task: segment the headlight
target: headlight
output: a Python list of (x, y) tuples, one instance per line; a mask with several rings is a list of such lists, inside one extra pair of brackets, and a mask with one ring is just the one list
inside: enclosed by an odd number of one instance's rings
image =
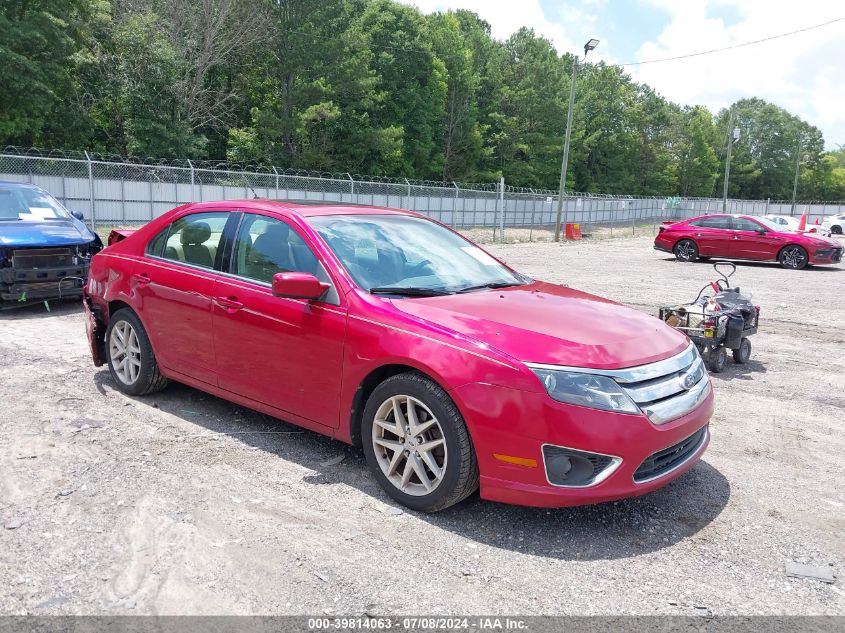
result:
[(543, 384), (551, 397), (558, 401), (603, 410), (634, 414), (638, 414), (640, 410), (623, 389), (612, 378), (593, 374), (557, 370), (537, 369), (531, 369)]

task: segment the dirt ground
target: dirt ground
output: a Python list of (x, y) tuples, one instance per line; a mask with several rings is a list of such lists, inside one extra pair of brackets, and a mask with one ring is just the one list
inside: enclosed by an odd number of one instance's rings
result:
[[(39, 307), (0, 315), (0, 614), (619, 614), (845, 614), (845, 490), (842, 461), (845, 450), (845, 265), (790, 272), (769, 264), (740, 264), (735, 280), (762, 306), (762, 328), (753, 340), (752, 362), (714, 377), (717, 400), (710, 447), (702, 462), (675, 483), (643, 498), (604, 505), (550, 511), (506, 506), (474, 499), (431, 517), (403, 510), (390, 501), (368, 473), (361, 451), (176, 384), (156, 396), (134, 399), (117, 393), (106, 370), (92, 367), (81, 312), (73, 303), (47, 311)], [(707, 264), (680, 264), (653, 250), (647, 236), (570, 244), (516, 244), (490, 247), (527, 274), (598, 293), (654, 314), (657, 305), (692, 298), (713, 275)], [(783, 567), (788, 560), (828, 568), (837, 576), (834, 584), (787, 577)]]

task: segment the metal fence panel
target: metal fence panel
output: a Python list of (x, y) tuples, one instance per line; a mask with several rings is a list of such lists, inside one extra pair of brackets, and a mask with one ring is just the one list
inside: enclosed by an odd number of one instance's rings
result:
[[(500, 224), (517, 239), (549, 239), (557, 217), (557, 192), (508, 187), (501, 184), (434, 183), (407, 179), (387, 179), (345, 174), (321, 174), (179, 161), (172, 164), (140, 163), (117, 159), (105, 160), (89, 156), (45, 155), (28, 152), (0, 154), (0, 180), (33, 183), (50, 192), (70, 209), (82, 212), (93, 226), (137, 226), (179, 205), (194, 201), (263, 197), (271, 199), (308, 200), (406, 208), (462, 230), (482, 229), (494, 235)], [(644, 230), (664, 219), (682, 219), (723, 210), (723, 200), (711, 198), (651, 197), (593, 194), (567, 192), (563, 206), (565, 222), (581, 223), (585, 233)], [(824, 217), (845, 212), (845, 202), (792, 202), (761, 200), (727, 200), (728, 213), (798, 215), (807, 210), (809, 223), (821, 222)]]

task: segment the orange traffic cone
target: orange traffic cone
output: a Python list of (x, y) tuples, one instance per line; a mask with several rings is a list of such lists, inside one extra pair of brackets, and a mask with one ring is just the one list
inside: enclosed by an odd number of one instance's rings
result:
[(805, 209), (801, 216), (799, 223), (798, 231), (803, 231), (806, 229), (807, 217), (807, 213), (806, 209)]
[(816, 225), (820, 225), (820, 221), (818, 217), (815, 220), (814, 224)]

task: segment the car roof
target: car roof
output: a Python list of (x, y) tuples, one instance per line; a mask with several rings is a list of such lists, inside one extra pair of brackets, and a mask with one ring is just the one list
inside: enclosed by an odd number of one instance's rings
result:
[(746, 214), (735, 214), (717, 213), (712, 214), (707, 214), (694, 217), (689, 220), (695, 220), (704, 218), (717, 217), (747, 218), (757, 218), (761, 216), (757, 216)]
[(213, 208), (217, 210), (226, 207), (236, 206), (238, 210), (265, 210), (286, 212), (291, 215), (296, 215), (304, 218), (311, 217), (334, 215), (396, 215), (414, 217), (419, 217), (419, 214), (398, 208), (330, 201), (288, 200), (278, 200), (259, 198), (254, 199), (230, 200), (196, 203), (190, 205), (191, 210), (197, 210), (205, 208)]

